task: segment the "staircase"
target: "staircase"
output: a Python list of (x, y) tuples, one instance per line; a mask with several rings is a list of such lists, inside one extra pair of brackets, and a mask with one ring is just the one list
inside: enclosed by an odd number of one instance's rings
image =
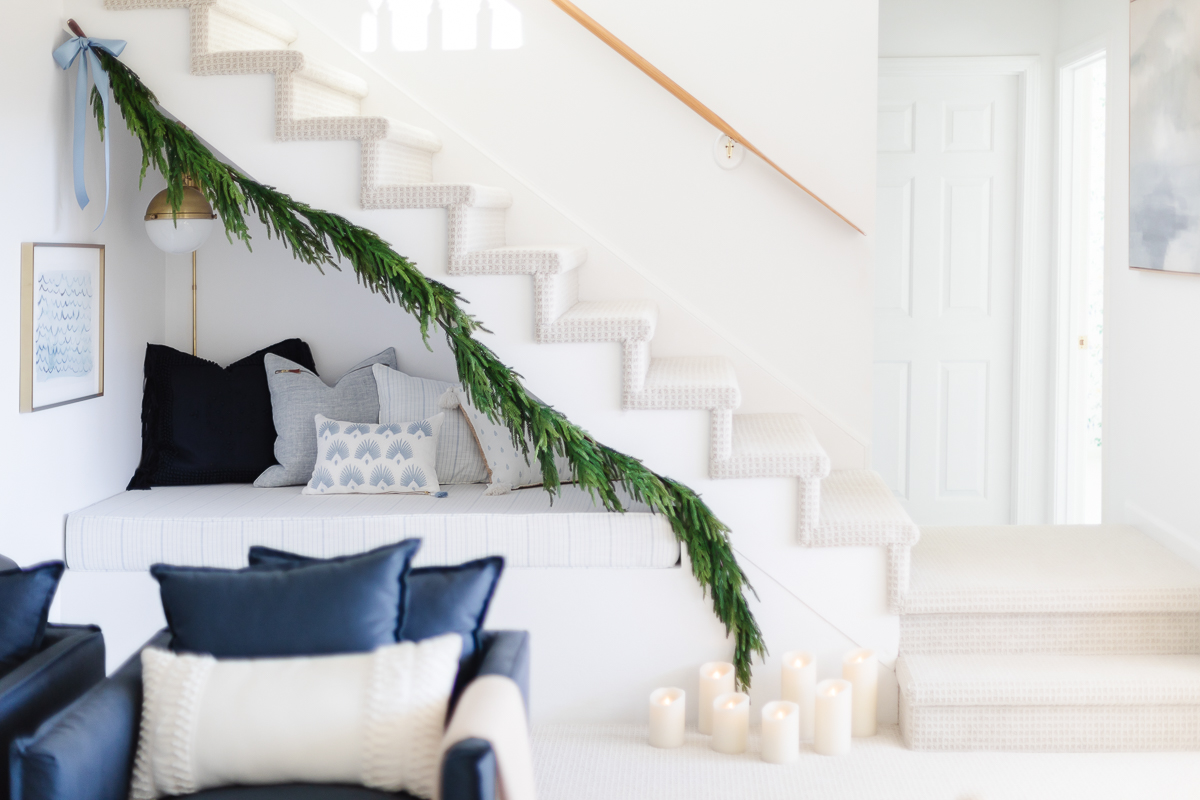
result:
[(1003, 527), (925, 528), (912, 554), (911, 588), (901, 619), (900, 656), (896, 668), (900, 692), (900, 730), (908, 747), (925, 750), (984, 750), (1069, 751), (1174, 750), (1200, 748), (1200, 571), (1137, 530), (1127, 526), (1009, 526)]
[(798, 482), (797, 541), (805, 546), (882, 546), (888, 548), (888, 595), (893, 614), (902, 604), (907, 588), (909, 551), (919, 532), (877, 474), (863, 470), (830, 473), (830, 461), (805, 418), (796, 414), (735, 414), (742, 397), (732, 362), (716, 356), (656, 358), (650, 354), (659, 314), (654, 302), (642, 300), (586, 301), (579, 297), (579, 270), (586, 265), (587, 248), (568, 244), (512, 245), (506, 239), (506, 214), (513, 198), (507, 189), (470, 184), (437, 183), (433, 158), (442, 146), (436, 134), (387, 117), (363, 115), (361, 106), (369, 87), (361, 77), (320, 62), (293, 47), (299, 35), (290, 23), (241, 0), (104, 0), (111, 10), (189, 8), (192, 71), (197, 76), (273, 73), (275, 77), (275, 131), (277, 140), (358, 140), (361, 144), (361, 207), (368, 209), (446, 209), (448, 271), (455, 275), (529, 275), (534, 278), (534, 332), (539, 343), (620, 343), (623, 350), (623, 407), (631, 410), (708, 410), (711, 414), (709, 472), (716, 479), (793, 478)]

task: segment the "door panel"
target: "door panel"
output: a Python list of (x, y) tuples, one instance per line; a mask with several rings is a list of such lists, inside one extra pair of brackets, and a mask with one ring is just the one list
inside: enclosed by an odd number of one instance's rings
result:
[(1015, 76), (964, 75), (881, 77), (875, 287), (874, 464), (918, 524), (1000, 524), (1010, 522), (1012, 453), (1014, 305), (1018, 144), (1017, 121), (1018, 80)]

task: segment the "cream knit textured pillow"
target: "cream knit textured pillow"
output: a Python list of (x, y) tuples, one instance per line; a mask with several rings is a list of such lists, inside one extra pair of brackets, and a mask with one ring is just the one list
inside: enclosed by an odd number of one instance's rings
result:
[(140, 737), (130, 794), (131, 800), (154, 800), (159, 797), (189, 794), (218, 786), (299, 783), (357, 784), (390, 792), (405, 791), (422, 798), (433, 798), (439, 773), (438, 759), (448, 703), (459, 665), (462, 641), (457, 633), (385, 646), (372, 653), (273, 659), (218, 660), (209, 655), (179, 653), (149, 647), (142, 652), (144, 694)]

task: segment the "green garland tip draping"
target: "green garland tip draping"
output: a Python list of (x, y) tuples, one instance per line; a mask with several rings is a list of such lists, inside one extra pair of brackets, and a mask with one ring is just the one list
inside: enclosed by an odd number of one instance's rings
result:
[[(199, 185), (221, 218), (229, 241), (240, 240), (249, 247), (251, 238), (245, 215), (251, 213), (302, 262), (321, 269), (348, 260), (362, 285), (417, 318), (427, 347), (434, 327), (442, 329), (455, 357), (458, 375), (472, 403), (512, 432), (513, 444), (528, 454), (527, 440), (541, 465), (545, 489), (553, 495), (561, 490), (554, 456), (565, 456), (571, 465), (571, 478), (613, 513), (625, 511), (616, 487), (668, 519), (675, 535), (687, 548), (694, 577), (712, 599), (714, 611), (734, 640), (737, 684), (744, 689), (750, 685), (752, 656), (766, 657), (766, 647), (745, 595), (751, 584), (733, 555), (728, 529), (691, 488), (647, 469), (641, 461), (604, 446), (557, 411), (531, 396), (513, 371), (473, 334), (486, 330), (479, 321), (461, 309), (459, 292), (422, 274), (412, 262), (396, 252), (375, 233), (333, 213), (311, 207), (274, 188), (260, 184), (214, 156), (192, 132), (160, 111), (155, 97), (134, 72), (109, 53), (98, 52), (126, 126), (142, 146), (142, 180), (151, 166), (167, 179), (169, 201), (179, 209), (186, 175)], [(92, 103), (102, 137), (107, 123), (98, 91), (93, 90)]]

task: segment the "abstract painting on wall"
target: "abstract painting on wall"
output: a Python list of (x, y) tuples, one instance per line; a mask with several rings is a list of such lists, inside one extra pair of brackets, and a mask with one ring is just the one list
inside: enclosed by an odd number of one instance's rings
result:
[(1200, 3), (1195, 0), (1133, 0), (1130, 8), (1130, 266), (1135, 268), (1200, 274)]
[(104, 349), (104, 245), (23, 243), (22, 248), (22, 275), (20, 412), (38, 411), (103, 395)]

